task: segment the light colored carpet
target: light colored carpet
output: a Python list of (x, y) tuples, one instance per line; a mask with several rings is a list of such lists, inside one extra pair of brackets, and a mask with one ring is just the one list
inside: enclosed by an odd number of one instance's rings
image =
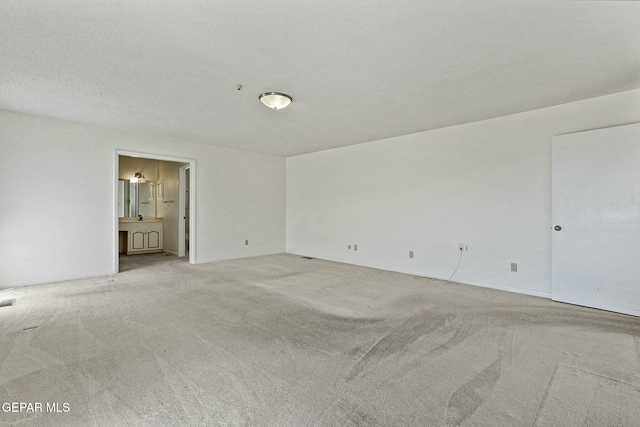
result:
[(113, 276), (20, 288), (0, 294), (0, 299), (16, 298), (16, 306), (0, 308), (0, 402), (69, 403), (69, 412), (0, 413), (0, 425), (58, 426), (301, 425), (413, 426), (422, 425), (600, 425), (640, 425), (640, 319), (532, 297), (289, 255), (278, 255), (190, 266), (184, 260), (160, 254), (122, 258), (122, 273)]

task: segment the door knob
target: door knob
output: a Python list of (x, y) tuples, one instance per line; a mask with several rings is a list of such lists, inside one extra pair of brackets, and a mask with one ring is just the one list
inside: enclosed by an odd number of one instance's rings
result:
[(561, 229), (563, 228), (559, 225), (557, 225), (553, 228), (557, 231), (563, 230)]

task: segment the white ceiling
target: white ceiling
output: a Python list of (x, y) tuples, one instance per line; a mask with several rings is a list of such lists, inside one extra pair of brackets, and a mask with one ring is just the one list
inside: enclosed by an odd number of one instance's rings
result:
[[(213, 0), (1, 0), (0, 5), (0, 109), (52, 117), (122, 130), (287, 156), (490, 118), (632, 89), (640, 87), (640, 2), (568, 2), (376, 0), (364, 2), (279, 0), (275, 1)], [(263, 91), (281, 91), (293, 96), (294, 103), (284, 111), (269, 110), (257, 100)]]

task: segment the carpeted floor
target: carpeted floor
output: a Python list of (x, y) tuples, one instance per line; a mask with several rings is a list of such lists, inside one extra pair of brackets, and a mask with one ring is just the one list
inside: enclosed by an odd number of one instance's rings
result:
[(373, 426), (512, 425), (516, 426), (553, 425), (640, 425), (640, 318), (551, 302), (538, 298), (289, 255), (277, 255), (190, 266), (182, 259), (159, 254), (123, 257), (119, 275), (22, 288), (0, 293), (0, 300), (16, 299), (14, 307), (0, 307), (0, 403), (43, 403), (43, 412), (6, 413), (0, 409), (0, 425), (75, 426), (285, 425), (289, 426), (344, 425)]

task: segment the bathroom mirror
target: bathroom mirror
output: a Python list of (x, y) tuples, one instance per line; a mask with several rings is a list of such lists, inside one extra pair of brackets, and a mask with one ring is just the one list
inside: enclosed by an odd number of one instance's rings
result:
[(156, 217), (155, 183), (152, 181), (140, 182), (131, 182), (130, 180), (120, 179), (118, 183), (118, 217), (136, 217), (141, 214), (144, 217)]

